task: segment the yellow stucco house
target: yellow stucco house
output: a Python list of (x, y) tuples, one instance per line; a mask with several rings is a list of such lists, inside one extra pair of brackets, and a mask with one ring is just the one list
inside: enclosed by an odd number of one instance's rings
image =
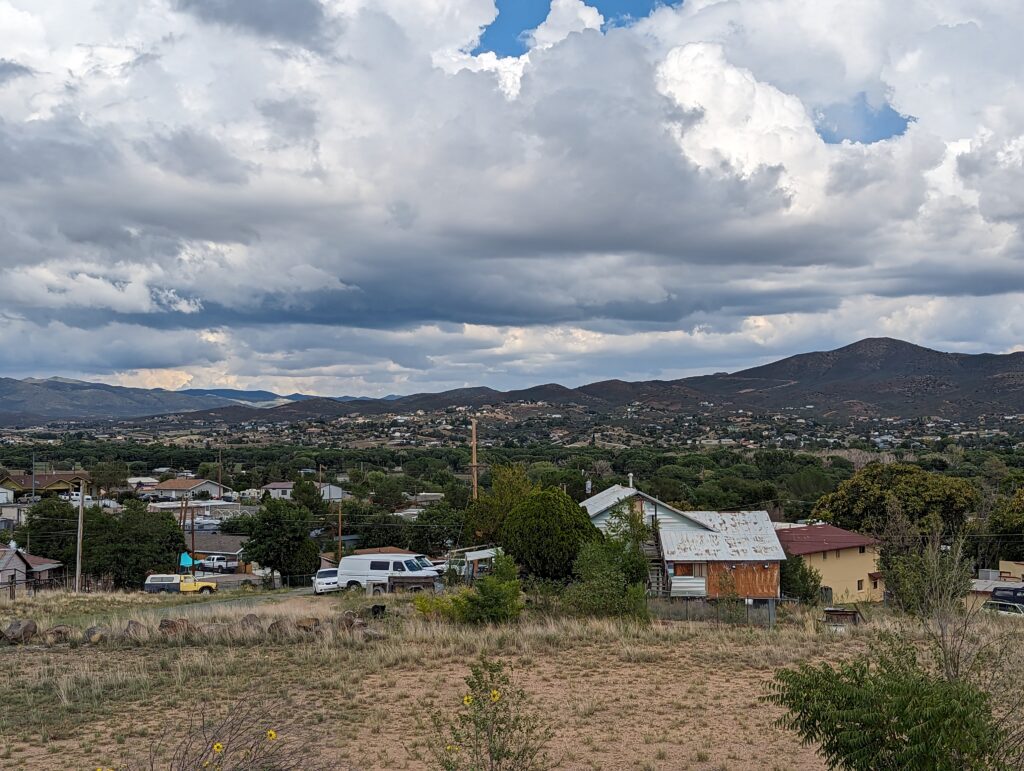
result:
[(818, 571), (822, 578), (822, 587), (831, 589), (833, 603), (882, 601), (884, 594), (884, 582), (878, 570), (878, 543), (876, 539), (827, 524), (797, 525), (778, 527), (776, 534), (787, 557), (800, 557), (811, 567)]

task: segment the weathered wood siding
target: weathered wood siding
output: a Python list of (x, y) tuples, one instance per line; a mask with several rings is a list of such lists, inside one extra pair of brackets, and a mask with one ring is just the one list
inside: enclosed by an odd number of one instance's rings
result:
[(707, 593), (710, 598), (720, 597), (723, 581), (728, 584), (730, 576), (736, 595), (742, 598), (767, 599), (779, 597), (780, 585), (780, 567), (778, 562), (762, 563), (739, 562), (735, 563), (712, 562), (708, 564)]

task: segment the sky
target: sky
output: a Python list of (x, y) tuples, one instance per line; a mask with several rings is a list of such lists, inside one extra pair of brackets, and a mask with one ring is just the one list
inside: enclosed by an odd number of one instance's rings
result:
[(266, 388), (281, 392), (382, 395), (482, 385), (508, 389), (548, 382), (667, 378), (747, 367), (803, 351), (831, 349), (868, 336), (890, 336), (945, 350), (1005, 352), (1024, 349), (1024, 72), (1018, 64), (1024, 7), (1001, 0), (691, 0), (669, 3), (637, 0), (52, 0), (0, 0), (0, 377), (63, 376), (137, 386)]

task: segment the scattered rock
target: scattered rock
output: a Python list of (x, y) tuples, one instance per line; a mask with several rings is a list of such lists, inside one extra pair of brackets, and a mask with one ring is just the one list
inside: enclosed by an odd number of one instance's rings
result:
[(241, 628), (257, 630), (262, 632), (263, 628), (262, 623), (258, 615), (250, 613), (242, 617), (238, 623)]
[(2, 637), (12, 644), (24, 644), (30, 642), (36, 634), (38, 630), (36, 622), (30, 619), (14, 619), (2, 633)]
[(47, 630), (44, 635), (47, 644), (52, 645), (66, 643), (70, 642), (74, 636), (74, 632), (73, 628), (67, 625), (57, 625)]
[(287, 619), (279, 619), (272, 622), (267, 629), (268, 633), (274, 636), (288, 636), (294, 633), (294, 627), (291, 621)]
[(295, 623), (295, 627), (299, 630), (305, 632), (316, 632), (320, 627), (320, 618), (310, 617), (298, 619)]
[(83, 634), (83, 641), (90, 644), (99, 644), (107, 641), (110, 637), (110, 630), (101, 626), (92, 626), (85, 630)]
[(190, 634), (193, 630), (188, 619), (182, 618), (177, 619), (162, 619), (158, 628), (160, 633), (168, 637), (183, 636)]
[(202, 625), (200, 630), (203, 635), (209, 637), (216, 637), (223, 636), (229, 633), (231, 628), (227, 623), (211, 623)]
[(122, 634), (123, 638), (133, 641), (144, 641), (149, 639), (150, 635), (150, 629), (136, 620), (129, 620)]
[(383, 632), (379, 630), (367, 627), (362, 629), (361, 633), (364, 640), (371, 640), (376, 641), (385, 639), (387, 635)]

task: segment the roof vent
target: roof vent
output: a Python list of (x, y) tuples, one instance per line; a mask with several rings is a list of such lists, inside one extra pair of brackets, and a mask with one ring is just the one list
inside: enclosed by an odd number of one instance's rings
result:
[(628, 486), (629, 488), (633, 488), (633, 474), (631, 471), (628, 475)]

